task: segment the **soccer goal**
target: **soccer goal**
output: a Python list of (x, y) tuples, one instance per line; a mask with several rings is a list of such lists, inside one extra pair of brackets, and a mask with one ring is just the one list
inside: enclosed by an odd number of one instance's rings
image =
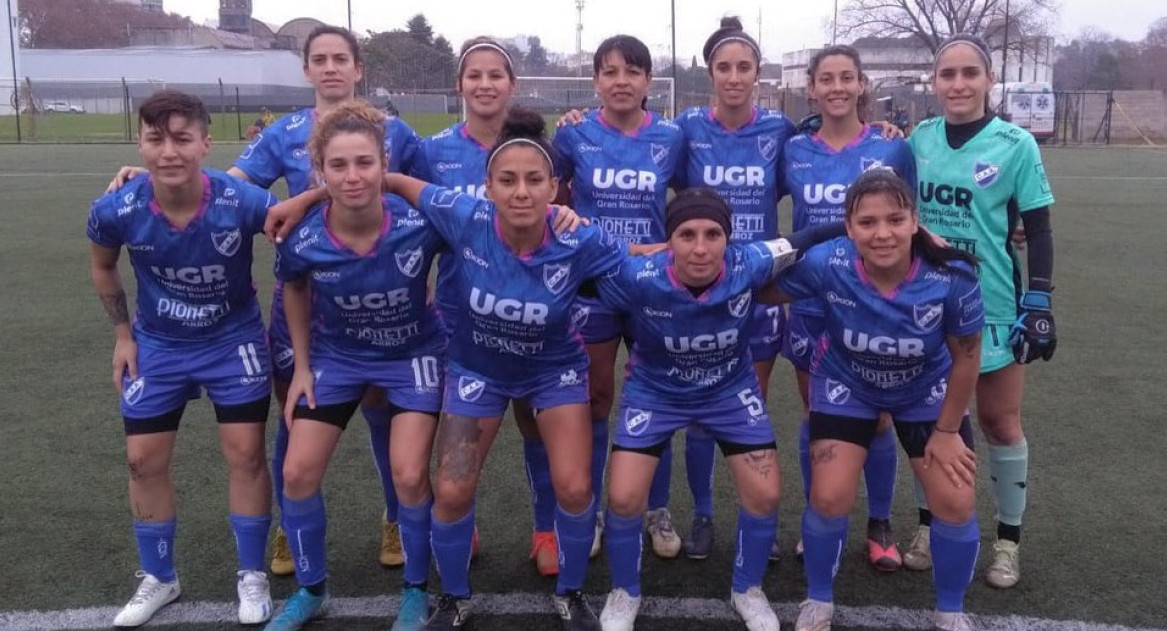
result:
[[(518, 77), (517, 93), (512, 97), (512, 103), (533, 109), (547, 116), (557, 116), (571, 109), (597, 108), (602, 104), (595, 92), (592, 77)], [(658, 78), (654, 77), (651, 82), (647, 99), (647, 109), (667, 118), (673, 118), (676, 113), (675, 83), (672, 77)]]

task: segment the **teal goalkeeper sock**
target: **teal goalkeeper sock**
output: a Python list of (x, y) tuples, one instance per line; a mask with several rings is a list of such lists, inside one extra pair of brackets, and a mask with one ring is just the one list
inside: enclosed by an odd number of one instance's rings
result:
[(997, 501), (997, 518), (1000, 523), (1012, 526), (1021, 526), (1027, 499), (1027, 480), (1029, 453), (1027, 442), (1023, 440), (1020, 444), (1004, 446), (988, 445), (990, 473), (995, 489)]

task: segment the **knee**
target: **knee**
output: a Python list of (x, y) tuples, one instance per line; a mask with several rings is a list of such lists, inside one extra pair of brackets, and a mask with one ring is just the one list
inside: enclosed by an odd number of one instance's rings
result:
[(978, 420), (988, 442), (995, 445), (1013, 445), (1021, 443), (1024, 439), (1024, 435), (1022, 431), (1020, 409), (1012, 408), (1013, 409), (994, 411), (986, 413), (978, 413)]
[(779, 486), (775, 484), (770, 487), (759, 489), (752, 489), (747, 493), (742, 493), (740, 500), (743, 509), (751, 513), (757, 515), (767, 515), (773, 513), (778, 510), (780, 499), (780, 490)]
[(445, 515), (464, 515), (469, 512), (473, 502), (475, 487), (467, 482), (452, 480), (439, 475), (435, 481), (433, 489), (435, 510)]
[(609, 511), (622, 518), (631, 518), (644, 512), (647, 507), (647, 493), (635, 494), (617, 492), (611, 489), (607, 498)]
[(267, 474), (267, 468), (266, 455), (262, 443), (258, 449), (233, 451), (228, 459), (228, 467), (231, 475), (236, 476), (257, 477)]
[(587, 475), (577, 475), (557, 485), (555, 489), (557, 501), (567, 511), (571, 513), (578, 513), (584, 510), (592, 500), (592, 489), (590, 481)]
[(941, 494), (939, 498), (933, 498), (929, 503), (929, 508), (933, 516), (948, 523), (961, 524), (970, 520), (975, 510), (975, 500), (972, 493), (949, 492)]
[(854, 497), (835, 489), (823, 488), (815, 488), (812, 482), (812, 488), (810, 494), (810, 501), (816, 512), (826, 517), (840, 517), (849, 514), (854, 502)]
[(169, 477), (169, 469), (165, 459), (154, 454), (140, 453), (130, 453), (127, 457), (128, 469), (131, 481), (135, 483), (147, 483), (160, 481)]
[(312, 467), (307, 466), (303, 463), (289, 457), (284, 463), (283, 474), (285, 495), (294, 499), (303, 499), (318, 491), (321, 474)]
[(392, 476), (393, 484), (401, 494), (416, 495), (422, 492), (428, 484), (428, 472), (424, 466), (398, 466), (395, 461), (392, 470)]

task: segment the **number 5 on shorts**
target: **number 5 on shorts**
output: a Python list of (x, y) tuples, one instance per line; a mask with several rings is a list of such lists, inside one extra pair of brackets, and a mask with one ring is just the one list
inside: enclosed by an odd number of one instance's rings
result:
[(751, 389), (745, 389), (736, 394), (739, 399), (747, 409), (747, 411), (750, 415), (755, 417), (762, 416), (765, 412), (765, 404), (755, 395)]

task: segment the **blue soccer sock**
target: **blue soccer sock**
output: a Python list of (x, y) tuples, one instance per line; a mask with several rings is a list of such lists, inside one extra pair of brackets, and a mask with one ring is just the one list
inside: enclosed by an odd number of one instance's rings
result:
[(650, 486), (647, 509), (652, 510), (668, 507), (670, 499), (670, 491), (673, 456), (672, 441), (670, 437), (661, 454)]
[(441, 580), (444, 593), (461, 598), (469, 598), (471, 594), (469, 583), (469, 566), (471, 558), (471, 550), (475, 519), (475, 510), (473, 506), (463, 518), (453, 522), (444, 522), (431, 515), (431, 540), (433, 553)]
[(556, 595), (562, 595), (581, 589), (586, 575), (590, 552), (595, 533), (596, 515), (596, 505), (591, 503), (580, 513), (575, 515), (566, 512), (561, 505), (556, 505), (555, 529), (559, 553), (559, 571), (556, 584)]
[(767, 568), (769, 551), (775, 539), (778, 525), (778, 515), (776, 511), (766, 515), (755, 515), (739, 507), (737, 535), (737, 552), (732, 578), (732, 590), (736, 593), (744, 593), (751, 587), (760, 586)]
[(386, 519), (390, 522), (398, 522), (398, 500), (393, 482), (389, 451), (391, 424), (390, 407), (387, 403), (382, 405), (363, 405), (361, 409), (369, 428), (369, 442), (382, 487), (386, 510)]
[(933, 572), (937, 601), (937, 610), (944, 612), (963, 612), (964, 595), (972, 580), (979, 550), (979, 530), (975, 512), (968, 522), (957, 524), (943, 521), (934, 517), (932, 521), (930, 547), (933, 558)]
[[(549, 461), (545, 445), (541, 440), (523, 440), (524, 461), (531, 494), (534, 517), (534, 530), (540, 532), (551, 532), (554, 527), (554, 522), (556, 501), (549, 468)], [(593, 478), (593, 486), (598, 483)]]
[(809, 495), (811, 483), (810, 440), (809, 419), (804, 417), (800, 424), (798, 449), (799, 447), (799, 463), (802, 476), (802, 486), (804, 494), (804, 500), (809, 507)]
[(270, 515), (252, 516), (230, 514), (229, 519), (235, 539), (240, 570), (262, 571), (269, 532), (271, 527), (272, 519)]
[(298, 583), (304, 586), (316, 585), (323, 582), (327, 577), (325, 543), (327, 524), (326, 510), (321, 492), (301, 500), (296, 500), (285, 496), (283, 503), (282, 521), (294, 561), (295, 573)]
[(400, 527), (400, 533), (405, 562), (404, 566), (403, 579), (406, 584), (413, 585), (424, 584), (428, 579), (431, 556), (430, 542), (432, 497), (428, 497), (423, 503), (413, 506), (400, 503), (398, 516)]
[(707, 433), (701, 429), (690, 427), (686, 436), (686, 471), (688, 484), (693, 497), (695, 516), (712, 518), (713, 514), (714, 469), (716, 450), (716, 441)]
[(826, 517), (817, 512), (812, 505), (808, 505), (802, 517), (802, 535), (804, 543), (804, 563), (808, 584), (808, 598), (825, 602), (833, 602), (833, 581), (837, 572), (848, 529), (849, 519), (846, 515), (839, 517)]
[(873, 519), (888, 520), (896, 486), (898, 453), (895, 433), (890, 429), (886, 431), (876, 433), (869, 447), (864, 467), (864, 475), (868, 499), (868, 516)]
[(276, 505), (282, 510), (284, 482), (284, 475), (283, 470), (287, 452), (290, 433), (281, 411), (276, 427), (275, 438), (271, 462), (271, 473), (273, 484), (273, 488)]
[(643, 547), (644, 513), (628, 518), (617, 516), (609, 509), (605, 517), (604, 541), (609, 563), (612, 587), (624, 589), (633, 597), (641, 596), (640, 576)]
[(176, 527), (176, 520), (172, 519), (164, 522), (152, 522), (134, 521), (133, 528), (138, 547), (141, 569), (163, 582), (171, 582), (177, 579), (174, 565), (173, 552)]
[(602, 498), (609, 447), (609, 437), (608, 418), (592, 419), (592, 461), (591, 472), (593, 503), (595, 508), (599, 509), (602, 505)]
[(1029, 453), (1027, 441), (1023, 441), (1015, 445), (989, 445), (989, 468), (997, 499), (997, 519), (1001, 524), (1020, 527), (1027, 502), (1027, 480)]

